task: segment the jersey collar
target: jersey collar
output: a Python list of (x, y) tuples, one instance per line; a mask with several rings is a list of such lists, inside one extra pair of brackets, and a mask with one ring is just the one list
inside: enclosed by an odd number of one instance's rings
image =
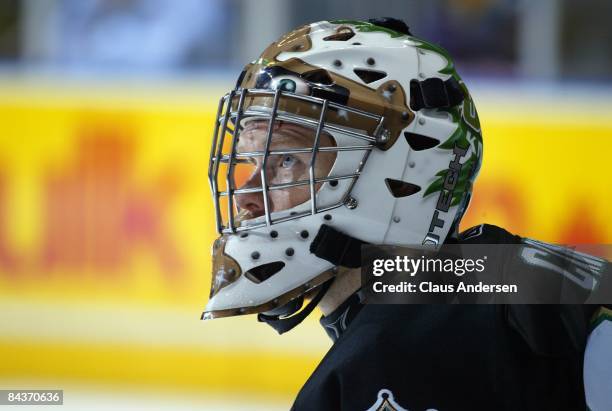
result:
[(320, 322), (326, 332), (333, 342), (336, 342), (349, 326), (352, 321), (363, 307), (361, 295), (360, 291), (353, 294), (331, 313), (329, 315), (321, 317)]

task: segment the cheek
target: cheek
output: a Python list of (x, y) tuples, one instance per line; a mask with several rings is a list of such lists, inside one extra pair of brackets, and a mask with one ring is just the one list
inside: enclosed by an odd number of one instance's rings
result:
[[(299, 159), (302, 160), (290, 168), (284, 168), (280, 166), (275, 166), (270, 171), (270, 175), (273, 176), (274, 183), (279, 184), (293, 182), (308, 179), (308, 170), (307, 163), (303, 161), (305, 160)], [(277, 160), (275, 158), (274, 164)]]
[[(310, 199), (310, 190), (308, 184), (287, 189), (270, 191), (270, 197), (273, 211), (279, 211), (286, 210), (301, 204)], [(304, 180), (308, 180), (308, 174), (307, 159), (300, 158), (301, 162), (290, 169), (279, 167), (270, 173), (274, 173), (274, 178), (270, 180), (274, 184), (279, 184)]]
[(310, 193), (309, 188), (306, 184), (305, 186), (294, 187), (290, 189), (270, 191), (270, 198), (273, 211), (283, 211), (301, 204), (310, 199)]

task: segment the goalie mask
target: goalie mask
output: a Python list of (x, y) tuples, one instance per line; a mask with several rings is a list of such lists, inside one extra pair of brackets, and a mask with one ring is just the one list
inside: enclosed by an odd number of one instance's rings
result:
[(325, 21), (306, 25), (291, 32), (270, 45), (257, 60), (245, 67), (234, 90), (221, 98), (210, 153), (209, 176), (216, 212), (216, 224), (220, 237), (213, 243), (213, 268), (210, 298), (202, 318), (206, 319), (252, 313), (281, 317), (298, 311), (303, 295), (334, 278), (339, 267), (359, 267), (359, 245), (365, 243), (396, 245), (441, 244), (454, 233), (467, 205), (482, 158), (482, 140), (476, 109), (447, 52), (437, 46), (412, 36), (404, 24), (391, 18), (367, 21)]

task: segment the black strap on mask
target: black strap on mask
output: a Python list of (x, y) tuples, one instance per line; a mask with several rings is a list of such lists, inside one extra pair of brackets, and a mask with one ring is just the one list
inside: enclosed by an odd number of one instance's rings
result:
[(328, 225), (322, 224), (316, 236), (310, 246), (310, 252), (320, 258), (330, 262), (335, 265), (350, 268), (357, 268), (361, 266), (361, 246), (368, 243), (347, 235), (335, 229)]
[(403, 34), (412, 35), (408, 26), (403, 20), (390, 17), (380, 17), (368, 19), (368, 22), (375, 25), (393, 30)]
[[(318, 257), (330, 262), (336, 266), (341, 266), (349, 268), (357, 268), (361, 266), (361, 246), (367, 244), (366, 242), (356, 239), (337, 230), (328, 225), (323, 224), (310, 245), (310, 252)], [(321, 285), (320, 289), (314, 298), (299, 312), (304, 298), (300, 297), (281, 307), (269, 312), (258, 314), (258, 321), (267, 323), (280, 334), (284, 333), (292, 329), (299, 324), (311, 313), (321, 300), (331, 285), (335, 278), (334, 277)]]
[(464, 93), (456, 79), (452, 77), (445, 81), (439, 78), (429, 78), (422, 81), (414, 80), (410, 81), (410, 105), (413, 110), (419, 110), (423, 108), (448, 108), (453, 107), (461, 103), (465, 97)]
[[(259, 322), (265, 322), (273, 328), (280, 334), (282, 334), (292, 329), (301, 323), (314, 309), (319, 303), (328, 290), (335, 278), (332, 278), (321, 285), (320, 289), (314, 298), (308, 303), (304, 309), (293, 315), (281, 318), (281, 315), (272, 315), (261, 313), (257, 316)], [(301, 308), (301, 298), (297, 309)]]

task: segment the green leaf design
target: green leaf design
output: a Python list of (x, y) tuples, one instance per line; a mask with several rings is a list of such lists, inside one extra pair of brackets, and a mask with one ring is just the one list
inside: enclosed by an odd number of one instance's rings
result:
[[(451, 206), (455, 206), (459, 204), (470, 180), (473, 170), (477, 161), (477, 157), (475, 153), (472, 153), (471, 157), (462, 165), (457, 183), (453, 191), (453, 197), (451, 202)], [(444, 181), (449, 170), (442, 170), (436, 174), (436, 178), (424, 192), (423, 197), (424, 197), (442, 190), (444, 185)]]
[(454, 63), (448, 52), (443, 48), (437, 45), (423, 40), (419, 38), (414, 38), (415, 41), (417, 41), (416, 47), (422, 49), (426, 50), (431, 51), (438, 54), (448, 62), (445, 67), (438, 71), (439, 73), (453, 76), (458, 80), (460, 80), (456, 72), (455, 68)]
[[(473, 130), (468, 125), (457, 107), (443, 110), (450, 113), (457, 124), (457, 128), (446, 141), (437, 147), (441, 149), (452, 150), (456, 145), (467, 150), (472, 144), (474, 145), (471, 157), (462, 166), (457, 184), (453, 192), (452, 206), (459, 204), (464, 193), (473, 174), (473, 170), (477, 163), (479, 153), (481, 153), (482, 141), (482, 137), (480, 133)], [(437, 172), (433, 181), (424, 192), (423, 197), (442, 190), (445, 179), (448, 169)], [(468, 140), (468, 132), (473, 136), (473, 141)]]
[(439, 176), (440, 172), (437, 174), (438, 178), (436, 178), (423, 194), (423, 197), (427, 197), (427, 196), (436, 192), (441, 191), (443, 184), (444, 178), (445, 180), (446, 171), (442, 171), (443, 176)]
[(338, 20), (330, 20), (330, 23), (335, 24), (345, 24), (354, 26), (358, 31), (363, 32), (383, 32), (389, 34), (393, 38), (401, 37), (406, 35), (402, 33), (398, 32), (394, 30), (379, 26), (373, 24), (368, 22), (356, 20), (350, 20), (340, 19)]
[[(452, 150), (456, 145), (467, 150), (472, 144), (474, 145), (471, 157), (462, 166), (458, 180), (454, 190), (451, 206), (455, 206), (459, 204), (467, 188), (473, 173), (474, 168), (478, 160), (476, 153), (481, 153), (482, 137), (478, 127), (470, 127), (463, 114), (463, 110), (466, 110), (469, 104), (473, 104), (467, 88), (457, 73), (452, 59), (448, 52), (440, 46), (413, 36), (409, 36), (391, 29), (375, 25), (365, 21), (343, 19), (339, 20), (331, 20), (330, 23), (352, 25), (359, 32), (383, 32), (389, 34), (392, 38), (405, 37), (414, 41), (417, 48), (434, 52), (446, 61), (446, 65), (437, 73), (451, 76), (458, 81), (466, 97), (462, 106), (438, 109), (450, 114), (457, 127), (448, 139), (437, 148), (441, 149)], [(435, 179), (423, 193), (423, 197), (433, 194), (442, 190), (448, 170), (442, 170), (435, 174)], [(468, 140), (468, 133), (472, 133), (473, 141)], [(477, 123), (477, 116), (475, 122)]]
[(460, 122), (456, 129), (450, 137), (443, 143), (439, 147), (439, 148), (452, 150), (456, 144), (463, 149), (468, 149), (470, 144), (467, 138), (468, 131), (467, 126), (464, 122)]
[(455, 123), (459, 123), (461, 119), (461, 114), (458, 106), (454, 106), (456, 107), (444, 108), (438, 108), (438, 111), (442, 112), (446, 112), (450, 114), (452, 118), (451, 122)]

